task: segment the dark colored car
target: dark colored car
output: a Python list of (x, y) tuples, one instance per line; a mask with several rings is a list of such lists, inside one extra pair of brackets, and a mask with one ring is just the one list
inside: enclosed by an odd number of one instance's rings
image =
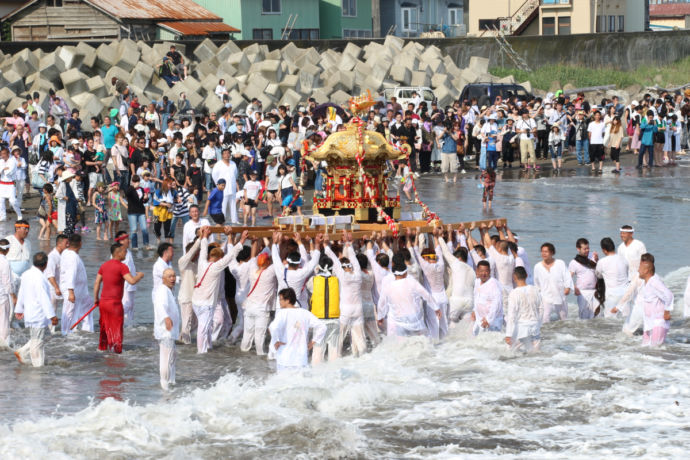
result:
[(465, 85), (460, 97), (461, 101), (477, 98), (478, 106), (488, 106), (492, 104), (497, 96), (501, 96), (504, 100), (515, 95), (520, 99), (528, 99), (533, 96), (522, 86), (517, 84), (487, 83), (477, 83)]

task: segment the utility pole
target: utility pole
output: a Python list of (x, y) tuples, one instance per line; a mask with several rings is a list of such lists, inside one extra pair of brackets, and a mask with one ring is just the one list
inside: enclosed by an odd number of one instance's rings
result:
[(375, 39), (381, 37), (381, 28), (380, 5), (380, 0), (371, 0), (372, 18), (372, 35)]

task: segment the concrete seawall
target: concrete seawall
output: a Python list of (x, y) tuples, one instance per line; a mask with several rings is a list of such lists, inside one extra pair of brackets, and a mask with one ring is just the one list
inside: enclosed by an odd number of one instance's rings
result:
[[(613, 68), (621, 70), (631, 70), (644, 65), (664, 65), (690, 55), (690, 31), (621, 33), (539, 37), (510, 37), (509, 41), (515, 50), (523, 56), (531, 67), (535, 69), (546, 65), (567, 63), (573, 65), (595, 68)], [(490, 66), (512, 66), (510, 60), (503, 55), (495, 39), (491, 37), (447, 39), (412, 39), (404, 41), (415, 41), (425, 46), (434, 45), (452, 57), (458, 67), (467, 67), (471, 56), (478, 56), (490, 58)], [(39, 48), (46, 52), (50, 52), (62, 45), (73, 45), (75, 42), (0, 42), (0, 51), (6, 54), (13, 54), (27, 47), (31, 50)], [(294, 41), (296, 46), (302, 48), (313, 47), (320, 52), (331, 50), (342, 52), (349, 41), (343, 40), (318, 40), (314, 41)], [(269, 50), (280, 49), (286, 45), (287, 41), (274, 40), (259, 42), (268, 46)], [(196, 41), (181, 41), (186, 47), (188, 57), (200, 42)], [(383, 43), (383, 39), (351, 40), (357, 45), (362, 47), (371, 42)], [(250, 46), (255, 41), (235, 41), (240, 48)], [(95, 47), (104, 42), (89, 42)]]

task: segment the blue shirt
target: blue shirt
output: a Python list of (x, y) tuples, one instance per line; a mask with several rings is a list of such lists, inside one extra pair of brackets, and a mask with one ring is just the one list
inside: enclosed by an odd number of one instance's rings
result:
[(641, 144), (644, 145), (651, 146), (654, 144), (653, 137), (654, 133), (657, 132), (657, 127), (654, 121), (652, 119), (651, 123), (648, 123), (646, 118), (644, 118), (641, 123), (640, 128), (641, 134), (642, 132), (641, 139)]
[(120, 131), (117, 127), (111, 124), (110, 126), (103, 125), (101, 128), (101, 132), (103, 136), (103, 140), (104, 146), (108, 149), (112, 148), (115, 143), (115, 135)]
[(457, 144), (456, 142), (449, 133), (446, 133), (443, 137), (442, 152), (445, 153), (457, 153)]
[(223, 210), (222, 208), (223, 198), (224, 192), (218, 189), (219, 188), (214, 188), (211, 192), (208, 198), (209, 204), (209, 214), (213, 215), (214, 214), (221, 214)]

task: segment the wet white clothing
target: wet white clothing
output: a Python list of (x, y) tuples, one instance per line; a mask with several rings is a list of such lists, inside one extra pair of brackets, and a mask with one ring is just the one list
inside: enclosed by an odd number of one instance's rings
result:
[(272, 254), (273, 270), (275, 271), (278, 282), (278, 291), (288, 287), (292, 288), (295, 292), (299, 306), (305, 309), (309, 309), (308, 295), (306, 287), (308, 281), (313, 275), (321, 254), (319, 250), (312, 251), (310, 261), (305, 261), (304, 255), (306, 251), (300, 243), (300, 251), (302, 255), (303, 266), (295, 270), (290, 270), (287, 265), (283, 264), (280, 258), (279, 246), (275, 244), (272, 247)]
[(10, 242), (10, 247), (5, 257), (8, 261), (13, 271), (18, 278), (21, 274), (32, 266), (31, 262), (32, 250), (31, 243), (27, 237), (22, 244), (13, 234), (4, 237)]
[(15, 291), (15, 283), (13, 283), (13, 274), (9, 264), (4, 255), (0, 254), (0, 346), (9, 346), (9, 342), (10, 328), (12, 311), (11, 296)]
[[(179, 308), (175, 300), (172, 290), (163, 283), (154, 290), (153, 296), (154, 316), (154, 336), (157, 340), (168, 339), (177, 340), (180, 336), (180, 325), (181, 325)], [(169, 318), (172, 322), (172, 326), (171, 330), (167, 330), (165, 323), (165, 318)]]
[(170, 384), (175, 384), (176, 364), (176, 345), (174, 339), (169, 338), (159, 340), (159, 367), (161, 387), (165, 390), (168, 390)]
[(209, 242), (207, 238), (201, 238), (200, 251), (198, 259), (197, 278), (197, 287), (195, 287), (192, 296), (192, 301), (194, 305), (210, 305), (214, 306), (218, 303), (221, 284), (221, 278), (224, 278), (224, 270), (236, 257), (238, 252), (242, 249), (242, 244), (239, 243), (231, 247), (226, 246), (224, 257), (213, 263), (209, 263), (208, 258), (208, 248)]
[(491, 259), (495, 262), (496, 277), (503, 289), (504, 296), (507, 302), (507, 296), (513, 288), (513, 275), (516, 264), (515, 258), (512, 253), (502, 254), (496, 250), (493, 246), (492, 246), (487, 249)]
[(22, 275), (20, 288), (17, 297), (17, 303), (15, 309), (15, 313), (23, 313), (25, 326), (38, 328), (45, 327), (50, 325), (50, 319), (56, 316), (54, 308), (50, 296), (50, 285), (41, 270), (36, 267), (32, 267)]
[[(123, 292), (122, 302), (124, 313), (124, 325), (130, 325), (133, 323), (134, 305), (134, 299), (137, 286), (125, 281), (125, 284)], [(128, 248), (127, 250), (125, 259), (123, 262), (129, 269), (130, 273), (133, 277), (137, 273), (132, 254)]]
[(628, 278), (629, 274), (627, 261), (621, 256), (617, 254), (613, 254), (601, 258), (597, 263), (595, 271), (596, 276), (604, 280), (606, 290), (605, 309), (605, 317), (615, 317), (611, 310), (616, 307), (627, 289), (629, 284)]
[(618, 302), (617, 308), (625, 319), (625, 322), (622, 328), (623, 332), (629, 335), (633, 335), (637, 330), (643, 328), (644, 316), (644, 312), (642, 307), (642, 303), (637, 301), (640, 292), (644, 284), (637, 273), (630, 282), (625, 292)]
[(245, 299), (243, 308), (244, 322), (243, 332), (241, 346), (241, 351), (250, 351), (253, 342), (254, 343), (257, 355), (265, 355), (264, 344), (266, 331), (268, 326), (271, 309), (275, 302), (277, 288), (277, 284), (276, 272), (270, 267), (260, 270), (258, 266), (255, 257), (248, 262), (249, 266), (249, 281), (250, 287)]
[[(85, 267), (78, 253), (73, 250), (68, 248), (63, 251), (61, 255), (60, 266), (60, 288), (64, 298), (61, 325), (63, 335), (69, 334), (71, 326), (93, 306), (93, 299), (90, 293)], [(81, 322), (81, 330), (86, 331), (93, 332), (93, 312)], [(69, 288), (74, 291), (75, 302), (69, 302)]]
[(26, 363), (29, 358), (30, 358), (33, 367), (42, 367), (45, 362), (45, 336), (47, 328), (44, 326), (39, 327), (30, 327), (30, 339), (25, 345), (15, 351), (19, 354), (19, 355), (23, 363)]
[(155, 292), (156, 288), (162, 284), (162, 280), (163, 272), (167, 269), (172, 269), (173, 267), (171, 263), (165, 261), (160, 257), (158, 257), (152, 268), (152, 298), (153, 296), (153, 292)]
[[(182, 246), (183, 254), (185, 254), (187, 245), (193, 241), (196, 237), (196, 230), (204, 226), (209, 226), (211, 225), (206, 218), (200, 218), (196, 223), (191, 219), (184, 224), (183, 229)], [(209, 239), (213, 242), (213, 235), (211, 235)]]
[[(526, 250), (522, 247), (518, 246), (517, 253), (517, 257), (523, 261), (524, 265), (523, 265), (527, 272), (528, 276), (526, 280), (527, 284), (533, 284), (533, 272), (532, 265), (530, 264), (528, 256)], [(516, 264), (517, 267), (517, 261)]]
[(595, 273), (595, 269), (587, 267), (573, 259), (568, 266), (568, 270), (575, 279), (574, 286), (581, 290), (595, 290), (597, 278)]
[(278, 371), (304, 367), (308, 366), (308, 331), (313, 328), (312, 339), (316, 344), (322, 342), (326, 333), (326, 325), (307, 309), (298, 308), (280, 308), (276, 313), (275, 318), (269, 327), (271, 338), (271, 348), (275, 349), (275, 343), (280, 342), (285, 343), (277, 349), (275, 356)]
[(469, 265), (455, 257), (451, 252), (449, 247), (444, 242), (442, 238), (439, 238), (441, 248), (443, 256), (451, 272), (451, 289), (449, 299), (449, 321), (458, 322), (462, 314), (471, 310), (473, 304), (475, 273)]
[[(480, 261), (485, 260), (490, 263), (490, 273), (492, 277), (497, 279), (497, 270), (495, 261), (489, 255), (484, 259), (473, 249), (470, 253), (471, 258), (473, 259), (475, 270), (476, 270), (477, 265)], [(512, 279), (511, 282), (512, 284)]]
[[(55, 247), (48, 255), (48, 262), (46, 268), (43, 273), (46, 279), (54, 278), (57, 285), (60, 286), (60, 266), (61, 254)], [(51, 298), (55, 301), (56, 297), (55, 291), (51, 283)]]
[(623, 257), (626, 261), (628, 265), (628, 279), (632, 280), (633, 276), (638, 272), (641, 256), (647, 252), (645, 245), (640, 240), (633, 239), (630, 244), (626, 246), (624, 242), (620, 244), (617, 250), (617, 254)]
[(15, 211), (18, 219), (22, 219), (22, 215), (19, 203), (17, 199), (15, 184), (15, 173), (17, 169), (17, 164), (16, 160), (12, 155), (6, 160), (0, 159), (0, 221), (6, 221), (6, 214), (5, 199), (8, 200)]
[(178, 301), (180, 306), (181, 316), (181, 325), (180, 340), (187, 344), (191, 343), (191, 336), (192, 324), (194, 320), (194, 312), (192, 306), (192, 297), (196, 280), (197, 264), (194, 257), (198, 252), (201, 240), (197, 239), (193, 246), (178, 261), (178, 266), (180, 274), (180, 284), (178, 292)]
[(666, 286), (659, 275), (655, 274), (648, 280), (643, 285), (636, 299), (636, 303), (640, 303), (641, 309), (644, 313), (643, 330), (648, 331), (658, 327), (664, 328), (668, 330), (671, 322), (664, 319), (664, 313), (667, 311), (672, 312), (674, 305), (674, 297), (672, 293)]
[(474, 292), (474, 306), (473, 311), (475, 315), (475, 321), (473, 329), (474, 336), (484, 329), (482, 325), (484, 318), (489, 325), (487, 330), (494, 331), (500, 331), (503, 325), (503, 319), (504, 315), (503, 308), (502, 288), (496, 279), (490, 277), (486, 282), (482, 283), (480, 279), (475, 279)]
[(573, 282), (571, 276), (562, 260), (556, 259), (549, 271), (541, 261), (534, 266), (534, 282), (536, 287), (539, 288), (541, 297), (545, 304), (558, 305), (567, 305), (566, 298), (565, 289), (573, 289)]
[(409, 276), (399, 279), (395, 279), (383, 284), (377, 306), (377, 320), (387, 319), (388, 335), (406, 336), (411, 335), (426, 335), (428, 331), (424, 318), (424, 309), (422, 301), (435, 311), (439, 310), (439, 306), (427, 290), (423, 288), (421, 284)]
[(386, 276), (390, 274), (388, 267), (384, 268), (376, 261), (376, 256), (373, 249), (368, 249), (364, 252), (368, 259), (370, 267), (373, 274), (374, 282), (372, 289), (372, 298), (375, 305), (378, 303), (379, 295), (383, 287), (382, 284), (383, 280)]
[(690, 317), (690, 278), (689, 276), (684, 293), (684, 308), (683, 317), (685, 318)]
[(445, 271), (445, 265), (441, 248), (437, 244), (435, 251), (437, 259), (436, 263), (432, 263), (427, 261), (422, 257), (418, 246), (413, 247), (415, 258), (424, 276), (424, 281), (423, 285), (428, 288), (441, 312), (441, 319), (436, 318), (432, 311), (428, 309), (425, 312), (427, 320), (427, 324), (438, 324), (438, 332), (435, 331), (435, 327), (430, 329), (432, 330), (432, 338), (437, 339), (445, 337), (448, 333), (449, 317), (449, 300), (446, 292), (444, 283)]
[(509, 295), (507, 305), (507, 309), (505, 317), (506, 327), (506, 337), (510, 337), (515, 343), (519, 340), (530, 338), (534, 340), (540, 340), (540, 329), (544, 311), (538, 288), (528, 285), (514, 288)]

